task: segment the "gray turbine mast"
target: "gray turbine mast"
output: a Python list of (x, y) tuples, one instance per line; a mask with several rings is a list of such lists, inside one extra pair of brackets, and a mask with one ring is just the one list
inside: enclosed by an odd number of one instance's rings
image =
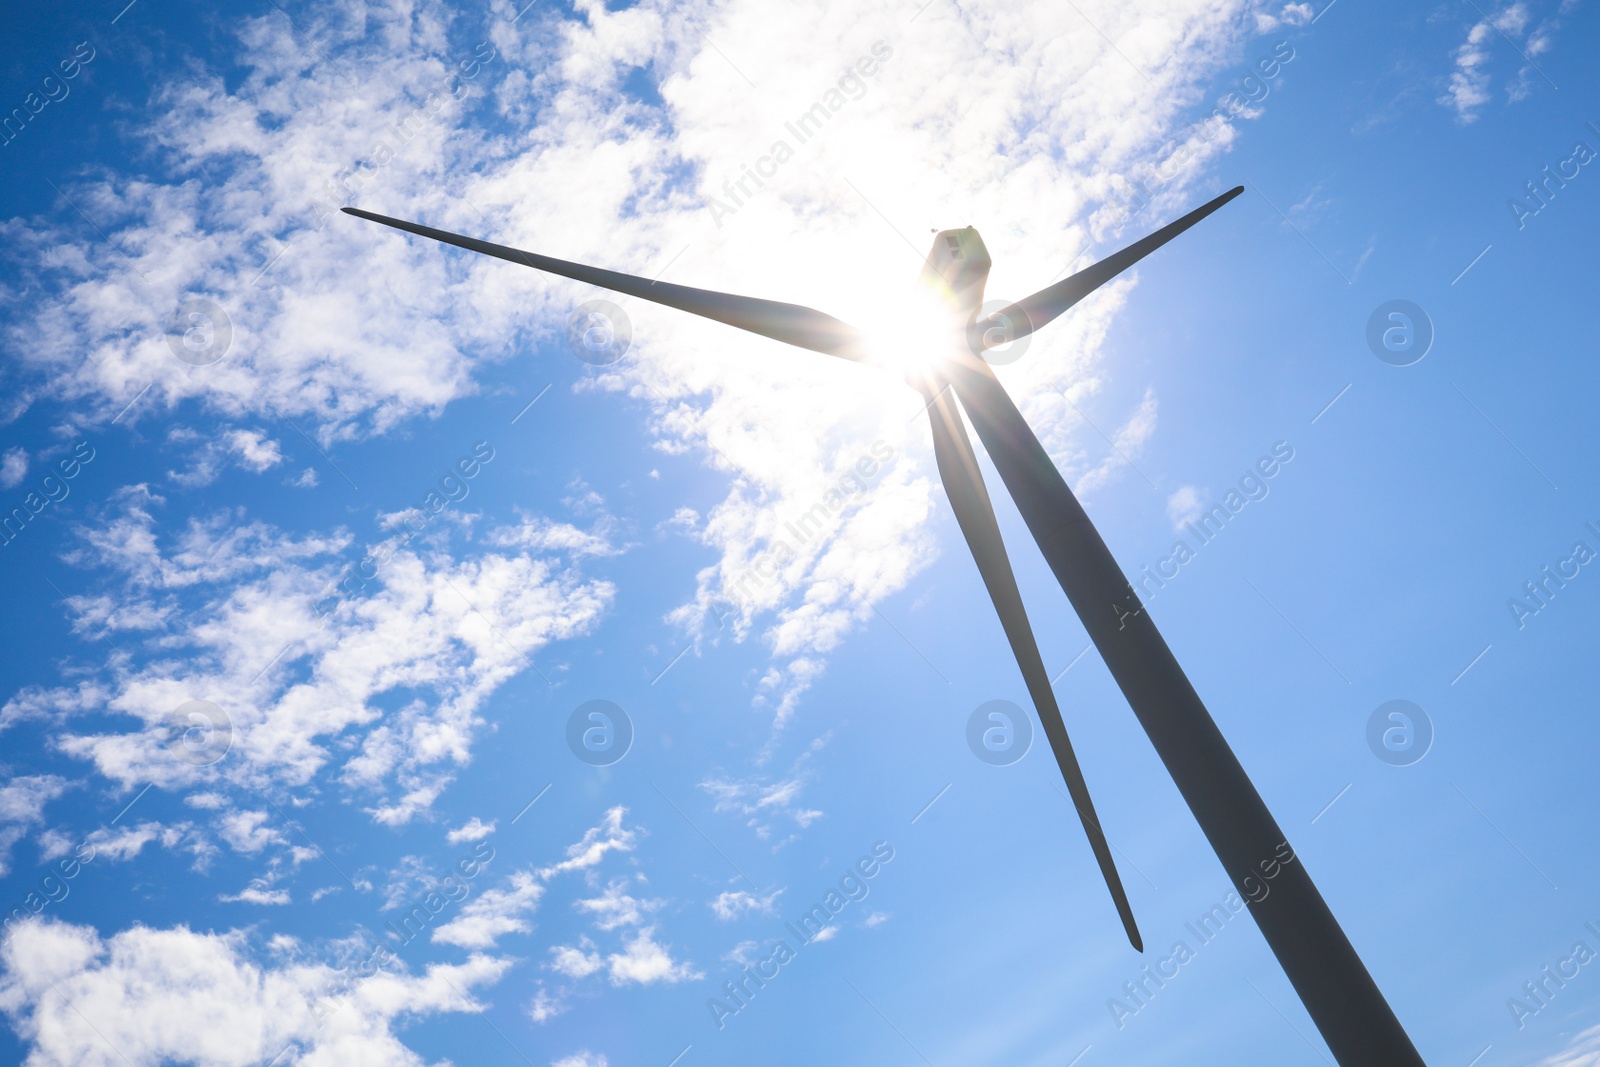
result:
[[(1205, 835), (1341, 1067), (1420, 1067), (1423, 1061), (1086, 513), (982, 355), (1040, 329), (1109, 280), (1242, 193), (1238, 186), (1121, 251), (990, 316), (977, 318), (991, 260), (976, 229), (939, 231), (919, 280), (941, 303), (948, 334), (946, 350), (906, 377), (927, 401), (937, 466), (955, 516), (981, 573), (1130, 942), (1141, 953), (1142, 940), (1052, 691), (961, 414), (965, 411), (1049, 565)], [(867, 363), (873, 355), (866, 333), (838, 319), (803, 306), (680, 286), (543, 256), (352, 208), (344, 212), (438, 241), (681, 310), (809, 350)]]

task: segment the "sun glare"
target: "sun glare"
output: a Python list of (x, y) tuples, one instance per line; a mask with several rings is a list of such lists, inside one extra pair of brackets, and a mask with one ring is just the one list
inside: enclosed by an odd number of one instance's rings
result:
[(949, 306), (932, 294), (915, 287), (900, 299), (889, 303), (876, 319), (877, 327), (870, 332), (871, 362), (908, 376), (927, 370), (948, 354), (959, 338)]

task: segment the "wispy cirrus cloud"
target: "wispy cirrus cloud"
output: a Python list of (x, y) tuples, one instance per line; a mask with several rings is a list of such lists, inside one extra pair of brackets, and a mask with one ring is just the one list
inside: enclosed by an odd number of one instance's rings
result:
[[(744, 776), (717, 775), (708, 777), (699, 783), (699, 788), (712, 798), (714, 812), (738, 814), (759, 839), (771, 842), (782, 824), (791, 824), (802, 831), (824, 816), (823, 811), (805, 805), (802, 799), (806, 786), (813, 776), (811, 765), (814, 758), (827, 744), (832, 735), (825, 735), (811, 741), (783, 775), (773, 775), (762, 772)], [(791, 831), (777, 839), (773, 849), (780, 848), (797, 836)]]
[(1562, 24), (1562, 17), (1575, 5), (1569, 0), (1564, 0), (1553, 15), (1539, 16), (1529, 0), (1519, 1), (1499, 8), (1471, 24), (1463, 43), (1454, 52), (1454, 68), (1439, 102), (1453, 109), (1458, 121), (1466, 125), (1475, 122), (1492, 98), (1492, 65), (1496, 50), (1515, 52), (1520, 61), (1515, 78), (1508, 81), (1505, 91), (1508, 102), (1518, 102), (1531, 94), (1535, 82), (1546, 77), (1538, 67), (1538, 58), (1551, 50)]
[(775, 902), (784, 890), (780, 889), (764, 896), (751, 893), (745, 890), (724, 891), (711, 901), (710, 907), (717, 918), (724, 921), (733, 921), (746, 915), (776, 915)]

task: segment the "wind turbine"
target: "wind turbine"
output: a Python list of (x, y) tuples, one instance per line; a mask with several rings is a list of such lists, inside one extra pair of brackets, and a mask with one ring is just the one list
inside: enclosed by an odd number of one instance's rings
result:
[[(1069, 277), (979, 320), (983, 291), (992, 260), (975, 228), (939, 231), (918, 282), (935, 300), (932, 323), (884, 323), (909, 332), (931, 324), (941, 348), (906, 378), (926, 399), (938, 469), (950, 503), (987, 588), (1131, 944), (1142, 953), (1142, 941), (1051, 688), (961, 414), (964, 409), (1033, 537), (1212, 847), (1341, 1067), (1421, 1067), (1422, 1059), (1082, 507), (982, 355), (1040, 329), (1115, 276), (1244, 192), (1242, 185), (1227, 192), (1146, 237)], [(874, 361), (874, 337), (836, 318), (808, 307), (660, 282), (561, 260), (348, 207), (346, 213), (435, 240), (678, 309), (806, 349), (859, 362)]]

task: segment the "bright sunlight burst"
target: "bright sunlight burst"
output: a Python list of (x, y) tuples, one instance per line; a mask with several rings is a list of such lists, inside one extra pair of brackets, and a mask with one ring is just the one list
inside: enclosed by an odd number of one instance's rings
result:
[(917, 284), (905, 291), (899, 299), (889, 302), (868, 330), (870, 362), (909, 376), (927, 369), (961, 343), (963, 325), (953, 313), (947, 301)]

